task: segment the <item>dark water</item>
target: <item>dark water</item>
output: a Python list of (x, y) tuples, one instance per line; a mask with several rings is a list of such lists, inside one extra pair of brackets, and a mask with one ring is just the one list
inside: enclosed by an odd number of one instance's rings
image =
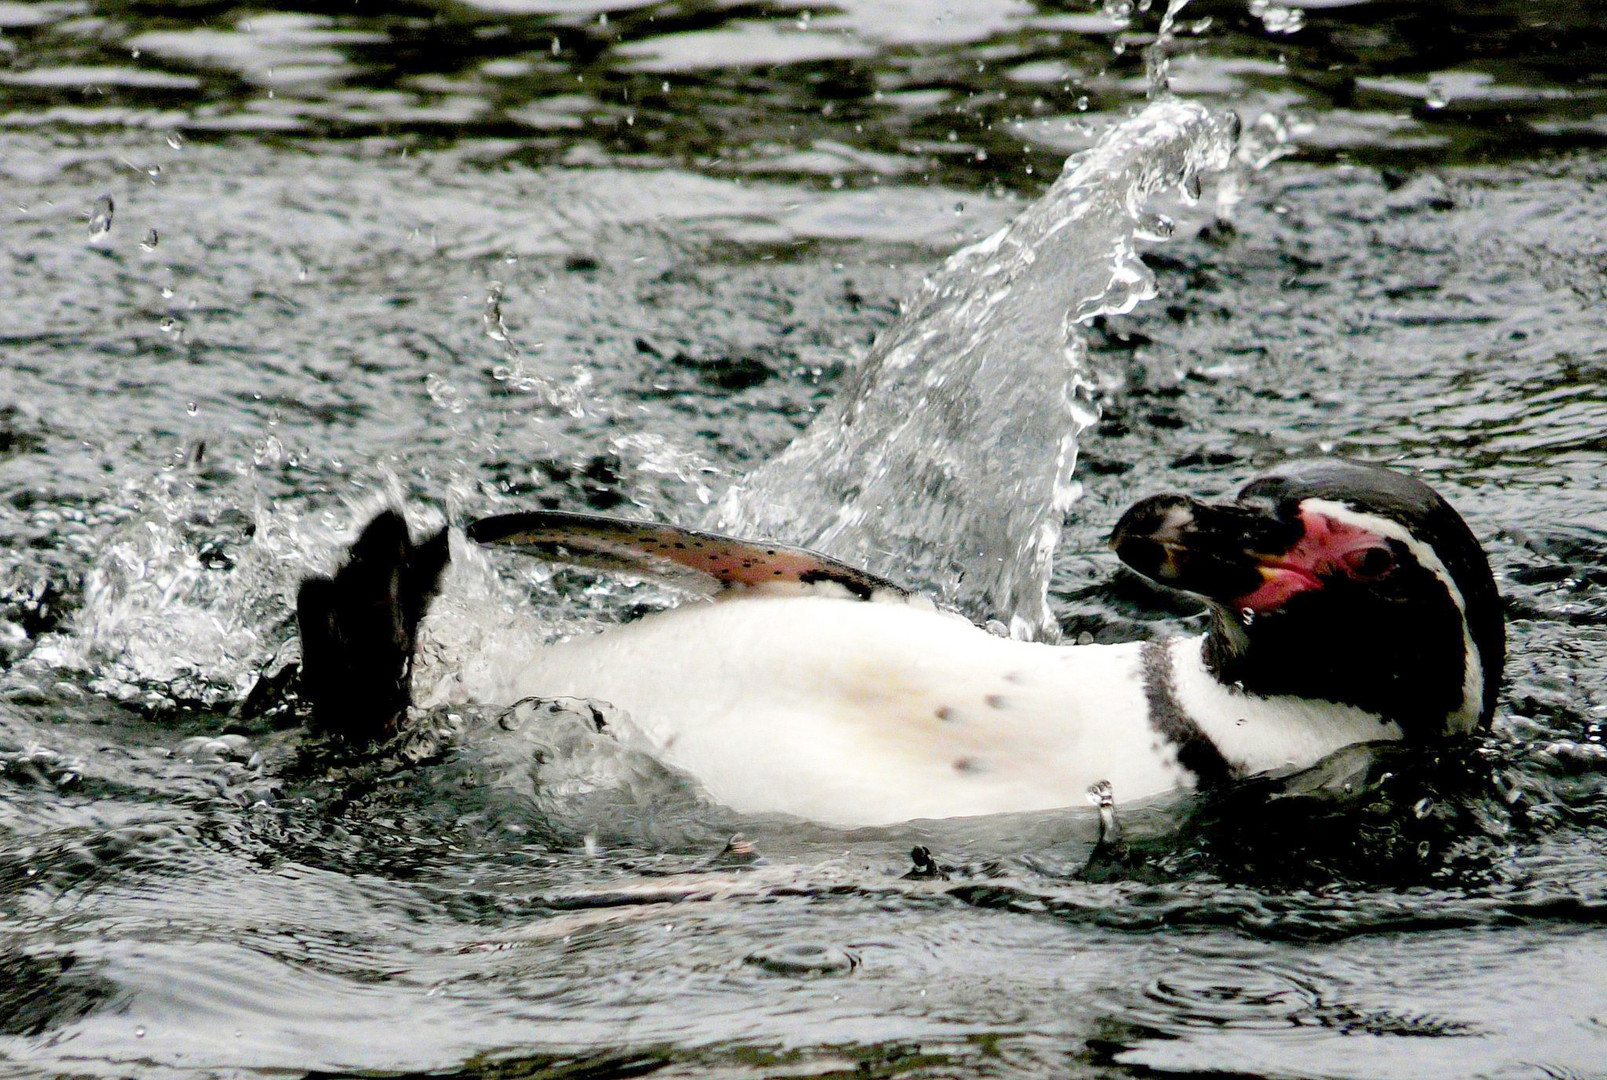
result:
[[(1289, 152), (1256, 175), (1229, 228), (1198, 218), (1152, 255), (1162, 295), (1093, 332), (1104, 419), (1086, 437), (1051, 599), (1067, 637), (1117, 638), (1186, 624), (1190, 609), (1117, 575), (1101, 539), (1125, 503), (1163, 487), (1218, 492), (1285, 454), (1332, 450), (1421, 469), (1462, 509), (1492, 555), (1510, 616), (1508, 685), (1493, 733), (1427, 761), (1391, 762), (1376, 792), (1350, 801), (1185, 803), (1133, 814), (1133, 849), (1090, 864), (1086, 813), (850, 835), (730, 818), (645, 760), (620, 756), (553, 716), (540, 765), (499, 759), (495, 716), (433, 717), (456, 736), (366, 763), (308, 757), (296, 733), (231, 711), (284, 641), (295, 582), (331, 562), (350, 523), (386, 498), (409, 498), (420, 521), (535, 503), (688, 517), (799, 430), (938, 257), (1004, 222), (1107, 122), (1141, 101), (1152, 10), (1125, 28), (1079, 3), (638, 4), (556, 0), (254, 7), (66, 1), (0, 5), (0, 1023), (0, 1070), (8, 1075), (947, 1076), (1607, 1077), (1607, 147), (1607, 33), (1599, 4), (1188, 6), (1172, 69), (1179, 93), (1239, 111), (1262, 146)], [(629, 606), (635, 595), (578, 574), (471, 561), (458, 582), (451, 633), (521, 631), (497, 615), (532, 594), (543, 623), (562, 626)], [(905, 879), (913, 842), (933, 845), (948, 879)], [(721, 851), (739, 828), (759, 851)]]

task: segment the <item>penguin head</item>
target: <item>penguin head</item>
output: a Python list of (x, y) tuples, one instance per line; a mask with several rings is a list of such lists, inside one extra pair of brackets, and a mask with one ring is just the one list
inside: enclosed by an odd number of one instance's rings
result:
[(1117, 523), (1110, 544), (1124, 564), (1160, 584), (1200, 595), (1211, 603), (1212, 625), (1205, 648), (1205, 661), (1219, 681), (1262, 695), (1289, 695), (1354, 705), (1396, 722), (1410, 739), (1470, 731), (1492, 716), (1504, 661), (1504, 627), (1500, 601), (1485, 553), (1462, 518), (1428, 485), (1402, 473), (1333, 457), (1290, 463), (1248, 482), (1232, 501), (1211, 503), (1180, 495), (1155, 495), (1132, 506)]

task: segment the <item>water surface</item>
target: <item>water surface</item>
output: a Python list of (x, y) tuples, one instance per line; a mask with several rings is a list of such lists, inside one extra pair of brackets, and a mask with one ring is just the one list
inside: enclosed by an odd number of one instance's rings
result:
[[(800, 432), (939, 259), (1004, 224), (1108, 123), (1141, 103), (1154, 10), (1120, 21), (1082, 3), (739, 4), (492, 0), (387, 6), (68, 2), (0, 5), (0, 886), (0, 1058), (15, 1075), (966, 1076), (1591, 1077), (1607, 1058), (1607, 449), (1607, 195), (1602, 13), (1592, 5), (1190, 4), (1171, 68), (1176, 91), (1240, 114), (1262, 161), (1225, 226), (1211, 190), (1148, 255), (1159, 297), (1091, 328), (1097, 422), (1084, 433), (1049, 599), (1063, 638), (1110, 640), (1195, 626), (1193, 609), (1119, 573), (1102, 539), (1125, 504), (1160, 489), (1219, 493), (1287, 454), (1334, 451), (1420, 470), (1462, 510), (1491, 553), (1510, 614), (1508, 684), (1493, 732), (1475, 745), (1397, 767), (1378, 793), (1346, 803), (1133, 807), (1134, 849), (1089, 865), (1089, 813), (851, 834), (732, 818), (645, 761), (589, 739), (572, 714), (524, 717), (549, 750), (541, 764), (499, 756), (495, 716), (464, 713), (426, 761), (333, 762), (300, 756), (298, 733), (231, 710), (286, 640), (295, 582), (332, 562), (353, 523), (384, 500), (406, 499), (419, 523), (533, 504), (701, 520), (725, 488)], [(548, 634), (653, 601), (605, 580), (464, 554), (442, 650), (477, 632)], [(914, 843), (931, 845), (948, 878), (906, 879)]]

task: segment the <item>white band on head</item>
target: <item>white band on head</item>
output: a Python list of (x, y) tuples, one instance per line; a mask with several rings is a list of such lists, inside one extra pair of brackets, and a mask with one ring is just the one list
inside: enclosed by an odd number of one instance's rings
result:
[(1360, 511), (1344, 503), (1314, 497), (1302, 500), (1299, 505), (1302, 511), (1310, 510), (1328, 517), (1340, 523), (1365, 530), (1381, 537), (1399, 541), (1419, 563), (1442, 583), (1461, 618), (1465, 655), (1462, 707), (1448, 716), (1448, 730), (1455, 733), (1469, 732), (1476, 728), (1483, 711), (1484, 683), (1482, 658), (1472, 638), (1464, 599), (1452, 576), (1433, 548), (1416, 537), (1401, 524), (1389, 518)]

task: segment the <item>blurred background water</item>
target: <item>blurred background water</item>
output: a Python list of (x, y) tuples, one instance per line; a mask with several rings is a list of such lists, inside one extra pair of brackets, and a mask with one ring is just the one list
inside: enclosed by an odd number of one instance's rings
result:
[[(1158, 11), (1116, 0), (786, 3), (493, 0), (380, 4), (0, 2), (0, 981), (0, 1068), (13, 1075), (956, 1076), (1600, 1077), (1607, 1074), (1607, 297), (1607, 10), (1594, 3), (1191, 2), (1182, 12), (1169, 72), (1179, 96), (1242, 117), (1241, 162), (1145, 254), (1159, 295), (1088, 328), (1088, 405), (1047, 604), (1062, 638), (1111, 640), (1196, 626), (1193, 609), (1119, 574), (1102, 540), (1123, 505), (1158, 489), (1215, 494), (1289, 454), (1336, 451), (1421, 471), (1461, 508), (1492, 555), (1511, 619), (1508, 685), (1493, 732), (1346, 801), (1131, 809), (1133, 849), (1090, 865), (1088, 812), (851, 834), (731, 817), (651, 761), (610, 748), (576, 713), (438, 716), (406, 756), (351, 764), (303, 754), (296, 732), (235, 710), (260, 671), (283, 659), (295, 582), (334, 561), (354, 522), (385, 500), (407, 500), (418, 524), (534, 504), (706, 521), (725, 489), (783, 448), (822, 409), (943, 256), (1011, 221), (1074, 154), (1143, 103)], [(603, 579), (461, 555), (432, 649), (459, 655), (481, 634), (553, 633), (662, 599)], [(932, 846), (948, 877), (907, 879), (915, 842)], [(487, 732), (524, 727), (518, 755)]]

